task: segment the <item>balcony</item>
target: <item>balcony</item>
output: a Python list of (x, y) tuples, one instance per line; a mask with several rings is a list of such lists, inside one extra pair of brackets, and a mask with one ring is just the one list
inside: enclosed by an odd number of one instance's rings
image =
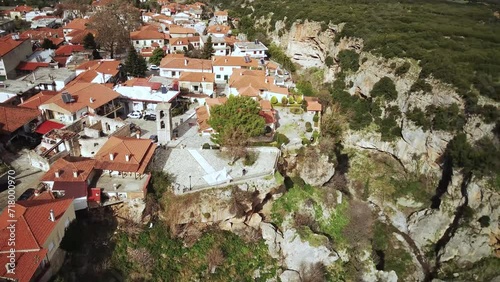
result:
[(123, 103), (119, 102), (115, 102), (113, 103), (109, 103), (100, 107), (95, 111), (97, 115), (104, 116), (106, 117), (107, 116), (123, 108), (124, 107)]

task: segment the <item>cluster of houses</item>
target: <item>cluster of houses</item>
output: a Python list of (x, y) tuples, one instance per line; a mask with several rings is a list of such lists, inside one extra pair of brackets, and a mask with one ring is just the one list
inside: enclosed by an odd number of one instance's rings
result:
[[(130, 43), (146, 59), (159, 47), (164, 53), (157, 74), (144, 78), (128, 77), (122, 69), (122, 61), (111, 59), (93, 60), (88, 50), (83, 47), (83, 37), (96, 31), (88, 29), (89, 17), (74, 18), (68, 21), (66, 10), (60, 18), (50, 9), (37, 10), (25, 5), (2, 11), (0, 23), (0, 150), (6, 150), (13, 144), (28, 144), (30, 165), (44, 172), (32, 196), (14, 204), (18, 245), (14, 265), (7, 256), (10, 251), (7, 239), (10, 235), (7, 208), (0, 215), (0, 262), (6, 266), (0, 269), (0, 278), (15, 281), (48, 281), (61, 265), (64, 255), (58, 247), (70, 222), (75, 219), (75, 211), (145, 198), (150, 177), (146, 167), (151, 163), (158, 145), (150, 139), (142, 139), (139, 131), (123, 118), (132, 112), (155, 112), (158, 144), (166, 144), (173, 138), (172, 111), (180, 99), (200, 104), (195, 110), (199, 133), (210, 134), (214, 132), (208, 123), (211, 107), (225, 103), (229, 96), (248, 96), (260, 103), (261, 113), (271, 131), (275, 130), (277, 119), (273, 104), (291, 97), (286, 71), (266, 58), (267, 47), (260, 41), (246, 41), (231, 34), (231, 21), (227, 11), (215, 11), (210, 20), (201, 20), (207, 9), (203, 3), (183, 4), (158, 1), (161, 6), (157, 12), (142, 11), (142, 27), (130, 33)], [(210, 59), (189, 58), (185, 53), (189, 50), (203, 49), (210, 41), (214, 51)], [(31, 23), (32, 29), (17, 34), (9, 23), (19, 18)], [(313, 113), (321, 111), (321, 106), (315, 99), (307, 99), (307, 109)], [(90, 11), (104, 8), (111, 2), (106, 0), (92, 2)], [(48, 38), (56, 49), (43, 49), (41, 45)]]

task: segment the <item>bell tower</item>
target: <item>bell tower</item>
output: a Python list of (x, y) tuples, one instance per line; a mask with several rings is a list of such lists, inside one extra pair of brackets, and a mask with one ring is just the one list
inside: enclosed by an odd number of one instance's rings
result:
[(161, 145), (165, 145), (172, 140), (173, 130), (172, 126), (171, 107), (171, 103), (159, 103), (156, 107), (155, 111), (156, 115), (156, 123), (157, 127), (158, 143)]

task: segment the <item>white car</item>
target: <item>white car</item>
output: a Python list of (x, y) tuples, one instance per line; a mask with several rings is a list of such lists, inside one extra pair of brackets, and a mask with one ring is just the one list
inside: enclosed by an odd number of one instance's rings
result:
[(141, 112), (137, 111), (135, 111), (130, 113), (126, 116), (129, 118), (140, 119), (142, 116)]
[(151, 65), (150, 68), (150, 70), (159, 70), (159, 67), (155, 65)]

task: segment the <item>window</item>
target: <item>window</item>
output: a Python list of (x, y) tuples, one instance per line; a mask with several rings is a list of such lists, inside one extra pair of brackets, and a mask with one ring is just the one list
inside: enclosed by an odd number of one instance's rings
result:
[(136, 44), (139, 44), (139, 41), (137, 39)]
[(221, 78), (221, 75), (216, 75), (216, 78), (219, 79)]
[(151, 43), (154, 43), (154, 40), (151, 40)]
[(165, 128), (165, 122), (162, 120), (160, 123), (160, 128), (163, 129)]
[(253, 51), (253, 54), (256, 54), (256, 51)]
[(224, 71), (224, 68), (222, 67), (220, 67), (220, 71)]
[(164, 111), (162, 111), (164, 110), (160, 111), (160, 119), (162, 119), (165, 115), (164, 116)]

